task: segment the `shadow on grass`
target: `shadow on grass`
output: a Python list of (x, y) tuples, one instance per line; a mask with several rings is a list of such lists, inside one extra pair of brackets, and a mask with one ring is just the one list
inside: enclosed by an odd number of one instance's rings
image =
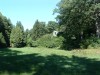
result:
[(97, 61), (94, 59), (81, 58), (76, 56), (72, 56), (71, 58), (63, 56), (53, 55), (49, 56), (46, 57), (46, 63), (45, 61), (44, 65), (38, 67), (40, 68), (36, 68), (39, 70), (35, 71), (38, 73), (32, 75), (100, 75), (100, 61)]
[(5, 48), (1, 49), (0, 50), (0, 56), (16, 56), (18, 54), (23, 52), (20, 51), (15, 50), (17, 51), (13, 50), (12, 50)]
[[(98, 61), (95, 59), (91, 59), (85, 58), (74, 56), (70, 57), (70, 58), (66, 56), (52, 55), (44, 57), (39, 55), (40, 54), (32, 54), (22, 55), (18, 55), (19, 52), (12, 52), (12, 51), (8, 49), (8, 50), (7, 52), (7, 48), (4, 52), (2, 51), (0, 51), (0, 72), (2, 73), (6, 71), (11, 75), (12, 73), (16, 73), (16, 75), (20, 75), (20, 73), (22, 73), (26, 72), (27, 74), (28, 75), (28, 73), (33, 73), (32, 75), (100, 75), (100, 61)], [(9, 54), (11, 53), (12, 55)], [(5, 55), (6, 53), (6, 57)], [(33, 72), (34, 70), (34, 73)]]

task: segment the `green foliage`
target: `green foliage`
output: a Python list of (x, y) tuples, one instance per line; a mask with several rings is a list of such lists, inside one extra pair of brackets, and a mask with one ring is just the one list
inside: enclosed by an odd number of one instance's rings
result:
[(32, 47), (38, 47), (39, 45), (37, 41), (33, 41), (32, 43)]
[(17, 22), (16, 27), (13, 28), (11, 34), (10, 38), (10, 42), (12, 47), (23, 47), (25, 43), (24, 38), (24, 29), (21, 23), (22, 22)]
[(80, 45), (81, 48), (99, 48), (100, 46), (100, 39), (95, 37), (90, 37), (90, 38), (83, 40)]
[(39, 45), (39, 46), (48, 47), (48, 48), (53, 46), (52, 45), (50, 42), (52, 42), (51, 38), (52, 38), (50, 34), (46, 34), (48, 35), (45, 35), (38, 39), (37, 41)]
[(31, 30), (26, 29), (25, 34), (25, 40), (26, 46), (31, 47), (37, 47), (38, 46), (37, 41), (34, 41), (31, 36)]
[(26, 46), (31, 47), (32, 47), (32, 42), (33, 40), (32, 39), (30, 30), (26, 29), (25, 34), (24, 32), (24, 37), (26, 38), (24, 38)]
[(33, 41), (31, 37), (27, 38), (26, 46), (31, 47), (32, 47), (32, 41)]
[(49, 21), (46, 27), (47, 31), (48, 34), (49, 32), (49, 34), (53, 32), (54, 30), (58, 30), (58, 24), (54, 21)]
[(0, 34), (0, 48), (8, 46), (7, 45), (3, 35), (2, 34), (1, 32)]
[(64, 39), (62, 36), (58, 36), (60, 37), (56, 37), (52, 38), (55, 44), (55, 46), (60, 48), (62, 46)]
[(34, 25), (32, 31), (31, 35), (33, 40), (35, 41), (42, 36), (46, 34), (45, 25), (45, 23), (44, 22), (40, 22), (37, 20)]
[[(0, 13), (0, 31), (2, 34), (6, 43), (6, 47), (7, 45), (9, 48), (10, 44), (10, 35), (12, 27), (12, 23), (11, 23), (10, 19), (8, 19)], [(1, 43), (1, 45), (2, 45), (2, 44)]]
[(80, 42), (79, 39), (71, 39), (74, 37), (69, 38), (68, 36), (67, 39), (65, 39), (61, 48), (64, 49), (69, 50), (76, 49), (80, 47), (80, 44), (79, 46)]
[(60, 47), (61, 46), (64, 39), (62, 38), (64, 37), (53, 37), (52, 35), (48, 34), (46, 35), (45, 35), (39, 39), (37, 41), (39, 45), (40, 46), (50, 48)]
[[(66, 45), (69, 46), (69, 50), (71, 48), (76, 48), (74, 47), (78, 48), (81, 41), (81, 38), (85, 38), (89, 37), (88, 38), (92, 36), (92, 35), (96, 35), (96, 29), (99, 27), (95, 25), (96, 23), (96, 19), (97, 21), (100, 16), (98, 16), (100, 15), (96, 16), (96, 12), (97, 14), (96, 10), (99, 11), (100, 6), (98, 5), (100, 5), (98, 1), (96, 4), (95, 0), (61, 0), (58, 4), (57, 6), (59, 7), (56, 9), (55, 10), (56, 13), (59, 13), (57, 17), (57, 20), (60, 25), (64, 27), (65, 27), (63, 31), (64, 35), (62, 36), (66, 39), (64, 43), (65, 46), (63, 47), (66, 47)], [(76, 40), (71, 39), (74, 35), (76, 39)], [(77, 45), (72, 45), (75, 43), (77, 43)], [(99, 23), (98, 21), (97, 23)]]

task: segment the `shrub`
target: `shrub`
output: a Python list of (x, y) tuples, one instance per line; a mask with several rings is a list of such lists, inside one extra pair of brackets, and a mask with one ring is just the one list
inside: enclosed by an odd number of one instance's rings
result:
[(28, 38), (26, 44), (28, 47), (32, 47), (32, 38), (30, 38), (32, 37)]
[(50, 48), (60, 47), (61, 46), (63, 41), (63, 37), (54, 37), (50, 34), (46, 34), (48, 35), (45, 35), (39, 39), (38, 38), (38, 42), (37, 40), (39, 46)]
[(100, 39), (95, 37), (91, 37), (87, 39), (85, 39), (83, 40), (80, 45), (81, 48), (96, 48), (100, 47)]
[(32, 43), (32, 47), (38, 47), (38, 45), (37, 41), (33, 41)]

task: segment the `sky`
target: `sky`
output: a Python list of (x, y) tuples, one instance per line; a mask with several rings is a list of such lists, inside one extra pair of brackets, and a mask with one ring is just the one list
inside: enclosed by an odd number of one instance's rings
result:
[(55, 19), (56, 15), (53, 15), (53, 11), (56, 7), (56, 4), (61, 0), (0, 0), (0, 12), (5, 16), (8, 18), (10, 18), (12, 23), (15, 25), (17, 21), (21, 21), (21, 22), (26, 30), (27, 28), (30, 29), (33, 27), (34, 23), (37, 19), (40, 21), (46, 22), (47, 23), (49, 21), (56, 21)]

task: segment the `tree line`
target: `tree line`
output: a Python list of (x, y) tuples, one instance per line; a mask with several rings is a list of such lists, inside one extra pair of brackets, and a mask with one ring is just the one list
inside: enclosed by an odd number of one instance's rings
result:
[(35, 41), (36, 41), (43, 36), (47, 34), (52, 34), (53, 31), (58, 29), (58, 23), (57, 23), (54, 21), (49, 21), (47, 25), (45, 22), (41, 22), (37, 20), (36, 21), (33, 26), (33, 28), (29, 30), (29, 29), (24, 30), (24, 28), (21, 22), (22, 21), (17, 21), (16, 25), (13, 25), (10, 20), (11, 19), (8, 19), (4, 16), (1, 14), (0, 17), (0, 47), (19, 47), (30, 46), (30, 48), (33, 44), (33, 42), (35, 46)]
[[(63, 48), (68, 50), (78, 48), (95, 48), (100, 46), (100, 11), (100, 1), (98, 0), (62, 0), (57, 4), (57, 8), (55, 8), (54, 13), (58, 13), (57, 17), (56, 18), (57, 21), (49, 21), (47, 25), (45, 22), (41, 22), (37, 20), (33, 26), (33, 28), (29, 30), (30, 29), (25, 30), (21, 22), (19, 21), (17, 22), (15, 26), (11, 23), (10, 19), (8, 19), (0, 13), (0, 46), (10, 47), (18, 47), (29, 46), (33, 46), (35, 47), (40, 45), (41, 46), (50, 47), (50, 48), (54, 47), (58, 47)], [(58, 37), (52, 37), (52, 33), (55, 30), (59, 30)]]
[(37, 42), (37, 40), (41, 38), (43, 36), (47, 34), (52, 34), (52, 32), (58, 28), (58, 24), (54, 21), (49, 21), (47, 25), (45, 22), (41, 22), (37, 20), (36, 21), (33, 26), (33, 28), (29, 30), (30, 29), (26, 29), (24, 32), (24, 28), (20, 21), (17, 22), (15, 27), (13, 27), (10, 38), (11, 47), (17, 47), (30, 46), (30, 47), (34, 46)]

